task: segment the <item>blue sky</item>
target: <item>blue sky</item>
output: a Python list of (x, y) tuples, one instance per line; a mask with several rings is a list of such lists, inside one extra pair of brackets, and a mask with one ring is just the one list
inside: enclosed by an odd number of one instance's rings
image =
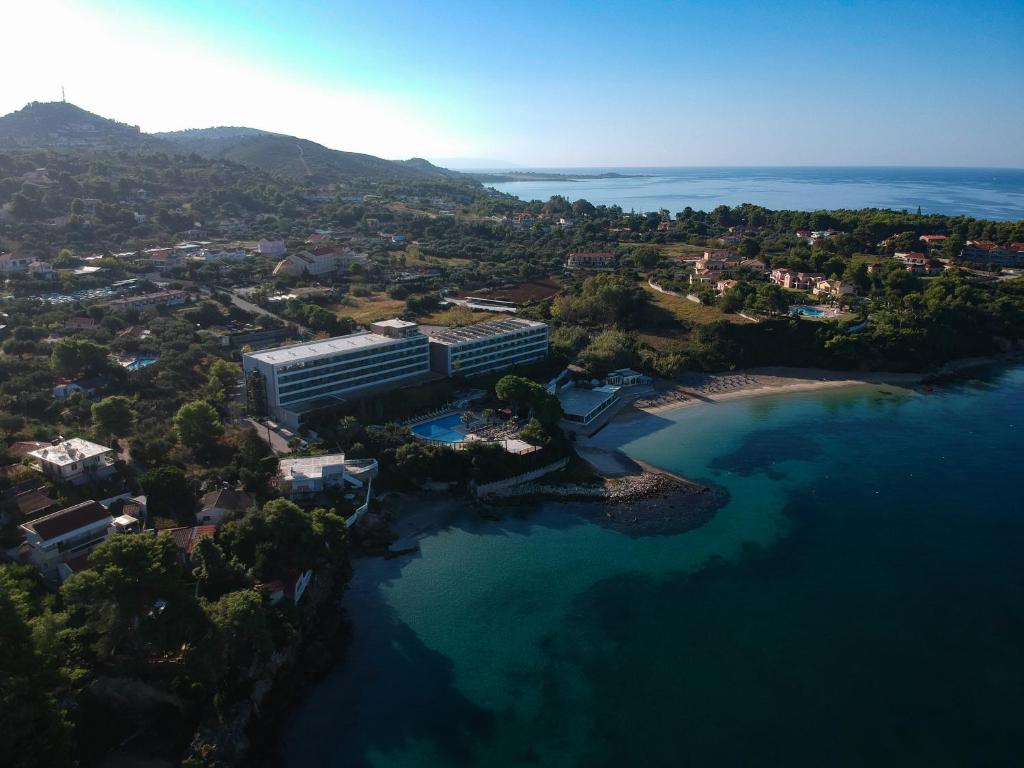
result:
[[(751, 0), (716, 2), (407, 2), (185, 1), (38, 0), (18, 3), (5, 26), (27, 30), (13, 45), (39, 66), (0, 88), (0, 109), (6, 112), (32, 100), (51, 100), (65, 84), (69, 101), (152, 131), (223, 124), (243, 124), (307, 137), (330, 146), (392, 157), (473, 158), (480, 164), (539, 166), (866, 164), (1024, 166), (1024, 2), (806, 2)], [(37, 33), (43, 31), (52, 55), (40, 62)]]

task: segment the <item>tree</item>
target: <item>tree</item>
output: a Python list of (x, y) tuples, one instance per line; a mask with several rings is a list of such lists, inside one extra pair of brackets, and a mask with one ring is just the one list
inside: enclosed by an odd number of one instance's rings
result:
[(181, 406), (174, 418), (174, 425), (180, 440), (182, 444), (201, 454), (209, 452), (217, 440), (223, 433), (223, 424), (215, 409), (205, 401), (199, 400), (187, 403)]
[(131, 400), (127, 397), (119, 395), (114, 395), (103, 399), (93, 404), (91, 408), (92, 421), (94, 428), (101, 437), (111, 436), (122, 437), (130, 432), (134, 418), (134, 413)]
[(537, 418), (532, 418), (521, 431), (520, 435), (524, 441), (536, 446), (542, 446), (550, 442), (550, 437), (545, 430), (543, 425)]
[(509, 402), (514, 412), (518, 415), (519, 410), (528, 405), (531, 392), (534, 382), (523, 377), (511, 374), (502, 377), (495, 385), (495, 394), (501, 400)]
[(0, 720), (3, 724), (3, 736), (0, 740), (0, 765), (31, 768), (70, 764), (70, 728), (54, 694), (59, 684), (53, 668), (37, 651), (26, 617), (17, 608), (5, 586), (0, 584), (0, 669)]
[(109, 368), (108, 350), (105, 346), (86, 339), (62, 339), (53, 345), (51, 353), (51, 365), (58, 374), (67, 378), (71, 378), (96, 374)]
[(124, 646), (130, 646), (134, 654), (146, 644), (162, 651), (178, 648), (194, 626), (196, 603), (178, 560), (178, 549), (168, 536), (112, 535), (91, 552), (89, 557), (90, 569), (73, 575), (61, 586), (61, 595), (70, 625), (75, 629), (80, 640), (100, 657), (108, 657)]
[(180, 521), (186, 521), (190, 519), (195, 504), (195, 500), (184, 473), (180, 468), (173, 466), (160, 466), (146, 472), (141, 479), (141, 485), (147, 497), (147, 510), (155, 516), (170, 517)]
[(196, 580), (199, 595), (207, 599), (216, 600), (226, 593), (244, 588), (247, 582), (245, 571), (237, 559), (228, 559), (223, 550), (211, 536), (204, 536), (197, 541), (190, 558), (194, 566), (192, 573)]
[(317, 538), (310, 516), (293, 502), (285, 499), (275, 499), (264, 505), (262, 509), (235, 520), (229, 521), (222, 527), (220, 540), (227, 552), (253, 571), (256, 577), (264, 581), (276, 578), (285, 578), (313, 567), (326, 558), (325, 543)]
[(273, 649), (273, 642), (263, 601), (260, 595), (252, 590), (241, 590), (225, 594), (214, 602), (204, 603), (203, 609), (212, 626), (217, 657), (221, 664), (221, 675), (230, 679), (238, 679), (257, 660), (266, 657)]
[(396, 467), (401, 474), (415, 481), (421, 481), (426, 477), (429, 470), (431, 459), (431, 453), (424, 445), (417, 441), (413, 441), (399, 447), (395, 453)]

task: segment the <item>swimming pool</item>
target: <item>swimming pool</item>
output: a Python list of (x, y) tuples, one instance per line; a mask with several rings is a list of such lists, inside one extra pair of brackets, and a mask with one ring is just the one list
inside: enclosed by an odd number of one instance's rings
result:
[(156, 362), (158, 358), (152, 357), (138, 357), (124, 365), (128, 371), (136, 371), (149, 366)]
[(795, 316), (799, 315), (816, 318), (825, 317), (826, 313), (825, 311), (814, 307), (804, 306), (795, 306), (790, 308), (789, 314)]
[(411, 431), (418, 437), (447, 444), (463, 442), (467, 437), (454, 428), (461, 426), (462, 413), (454, 413), (412, 426)]

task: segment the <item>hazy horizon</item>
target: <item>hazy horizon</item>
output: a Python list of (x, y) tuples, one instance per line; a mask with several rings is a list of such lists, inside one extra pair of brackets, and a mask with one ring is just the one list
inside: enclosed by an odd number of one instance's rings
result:
[(8, 40), (9, 61), (32, 62), (0, 89), (0, 114), (62, 96), (85, 109), (157, 132), (220, 125), (242, 125), (310, 139), (330, 147), (392, 158), (462, 159), (455, 167), (508, 168), (725, 167), (1024, 167), (1024, 60), (1019, 55), (1017, 30), (1024, 28), (1024, 4), (997, 0), (875, 3), (785, 1), (771, 6), (747, 1), (666, 6), (653, 0), (604, 4), (520, 2), (513, 13), (472, 3), (392, 1), (383, 10), (352, 2), (207, 3), (154, 0), (125, 6), (112, 0), (40, 0), (4, 9), (8, 27), (26, 32)]

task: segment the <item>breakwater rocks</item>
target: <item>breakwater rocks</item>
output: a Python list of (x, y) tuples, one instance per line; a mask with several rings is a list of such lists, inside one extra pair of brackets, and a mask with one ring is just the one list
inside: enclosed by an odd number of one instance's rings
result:
[(484, 501), (492, 505), (505, 505), (539, 501), (584, 502), (576, 511), (582, 515), (624, 532), (641, 535), (674, 534), (691, 530), (708, 522), (729, 498), (725, 489), (707, 487), (667, 473), (644, 471), (636, 474), (607, 480), (599, 484), (587, 485), (573, 483), (551, 484), (533, 482), (498, 490), (488, 495)]

